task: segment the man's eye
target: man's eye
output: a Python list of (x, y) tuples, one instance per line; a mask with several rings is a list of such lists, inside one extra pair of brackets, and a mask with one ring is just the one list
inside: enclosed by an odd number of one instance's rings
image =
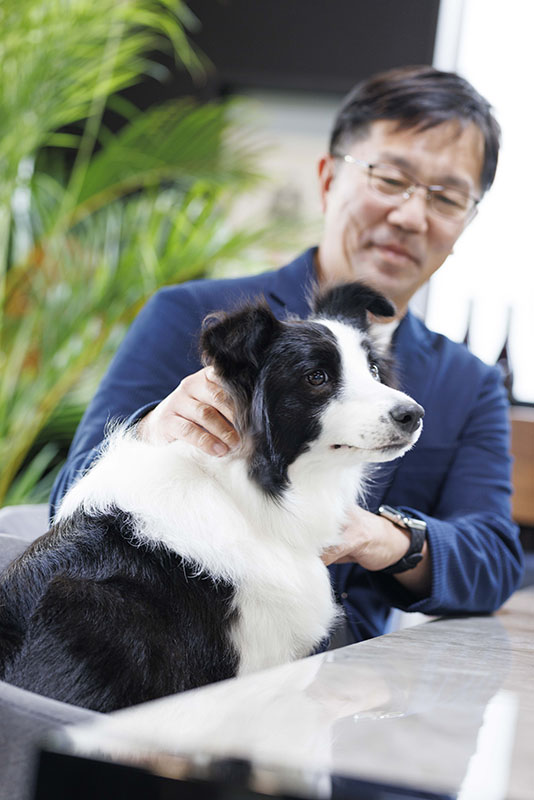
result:
[(306, 375), (307, 382), (314, 386), (319, 386), (325, 384), (329, 379), (327, 373), (322, 370), (314, 370)]
[(403, 189), (408, 186), (407, 182), (398, 178), (396, 178), (380, 175), (375, 176), (381, 183), (390, 187), (395, 188)]
[(439, 193), (435, 193), (435, 199), (438, 204), (445, 206), (450, 206), (454, 208), (462, 208), (466, 207), (467, 203), (464, 199), (457, 196), (452, 196), (451, 194)]
[(380, 376), (380, 372), (378, 366), (374, 363), (370, 363), (369, 368), (369, 370), (372, 376), (375, 380), (379, 381), (381, 380)]

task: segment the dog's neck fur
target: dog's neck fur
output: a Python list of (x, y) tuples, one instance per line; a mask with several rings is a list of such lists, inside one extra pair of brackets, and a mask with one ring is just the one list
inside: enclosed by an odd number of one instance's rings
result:
[[(325, 547), (338, 541), (346, 511), (354, 503), (355, 493), (361, 484), (362, 465), (347, 465), (340, 453), (322, 458), (307, 452), (290, 468), (290, 486), (276, 502), (249, 480), (247, 460), (238, 454), (220, 458), (211, 457), (182, 442), (157, 447), (138, 440), (133, 431), (121, 431), (114, 434), (100, 460), (67, 494), (59, 510), (56, 521), (66, 518), (79, 508), (92, 516), (118, 507), (131, 513), (138, 523), (138, 538), (146, 543), (163, 545), (194, 561), (213, 566), (215, 574), (220, 571), (221, 557), (209, 558), (228, 546), (230, 578), (236, 580), (240, 571), (239, 551), (248, 549), (248, 542), (271, 549), (277, 542), (304, 554), (316, 555)], [(250, 562), (242, 567), (250, 572)], [(120, 473), (121, 481), (113, 480)]]

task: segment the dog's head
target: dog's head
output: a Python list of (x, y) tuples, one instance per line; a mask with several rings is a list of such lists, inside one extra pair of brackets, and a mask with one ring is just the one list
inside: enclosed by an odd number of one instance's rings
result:
[(239, 432), (249, 443), (250, 474), (269, 492), (278, 494), (288, 485), (288, 467), (303, 453), (312, 449), (323, 459), (344, 458), (347, 452), (351, 461), (370, 462), (391, 460), (402, 454), (414, 444), (420, 434), (423, 409), (410, 398), (392, 387), (391, 360), (382, 350), (368, 316), (392, 317), (396, 310), (382, 295), (361, 283), (350, 283), (333, 287), (315, 297), (312, 318), (278, 320), (263, 300), (233, 312), (211, 315), (202, 333), (201, 346), (204, 362), (212, 364), (234, 400)]

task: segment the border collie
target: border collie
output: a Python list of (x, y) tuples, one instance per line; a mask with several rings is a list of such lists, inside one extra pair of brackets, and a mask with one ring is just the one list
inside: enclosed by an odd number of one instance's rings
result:
[(212, 364), (234, 402), (242, 444), (238, 451), (216, 459), (181, 441), (158, 446), (137, 439), (135, 429), (120, 428), (110, 435), (98, 460), (65, 496), (53, 526), (7, 569), (0, 580), (0, 676), (12, 684), (64, 701), (101, 711), (109, 711), (306, 656), (326, 638), (337, 616), (328, 573), (320, 557), (324, 548), (339, 542), (345, 514), (362, 492), (367, 463), (392, 460), (405, 453), (419, 438), (423, 410), (411, 398), (387, 385), (389, 364), (377, 351), (367, 313), (392, 317), (395, 308), (376, 291), (355, 283), (335, 287), (318, 296), (311, 319), (278, 321), (263, 301), (213, 317), (200, 336), (204, 363)]

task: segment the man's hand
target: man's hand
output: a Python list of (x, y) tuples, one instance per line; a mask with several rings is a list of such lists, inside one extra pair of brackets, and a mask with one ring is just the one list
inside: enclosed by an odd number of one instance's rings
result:
[[(358, 507), (354, 507), (349, 516), (349, 520), (343, 532), (343, 543), (325, 550), (321, 558), (326, 565), (334, 563), (357, 563), (371, 571), (377, 571), (392, 565), (405, 555), (409, 546), (409, 532), (405, 531), (388, 520)], [(423, 547), (423, 558), (415, 568), (393, 576), (407, 589), (417, 595), (422, 596), (428, 595), (431, 585), (430, 559), (426, 540)]]
[(213, 456), (223, 456), (239, 444), (239, 437), (233, 425), (234, 411), (231, 401), (218, 381), (212, 367), (207, 367), (183, 379), (176, 389), (140, 421), (137, 427), (138, 436), (145, 441), (155, 444), (163, 444), (178, 440), (186, 441)]

